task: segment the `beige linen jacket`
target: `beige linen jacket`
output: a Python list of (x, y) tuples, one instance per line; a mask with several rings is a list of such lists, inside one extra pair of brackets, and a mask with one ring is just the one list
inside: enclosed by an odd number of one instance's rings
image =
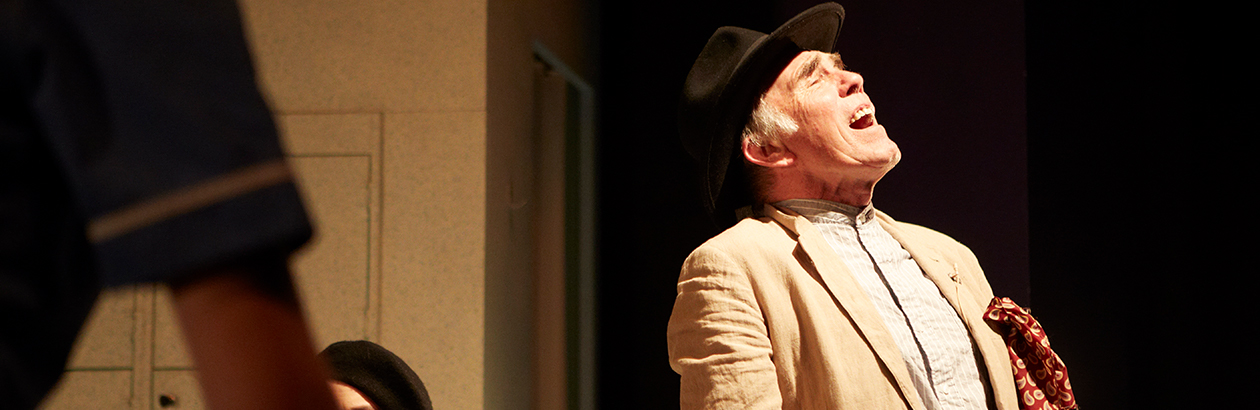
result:
[[(871, 301), (812, 223), (793, 212), (766, 206), (761, 219), (748, 218), (703, 244), (689, 256), (683, 266), (667, 334), (671, 367), (681, 375), (681, 408), (690, 409), (923, 409), (900, 352)], [(981, 317), (993, 294), (971, 250), (945, 235), (923, 227), (895, 221), (884, 213), (877, 213), (878, 221), (913, 257), (963, 319), (983, 357), (981, 375), (987, 374), (989, 407), (1001, 410), (1017, 410), (1018, 406), (1010, 360), (1003, 339)]]

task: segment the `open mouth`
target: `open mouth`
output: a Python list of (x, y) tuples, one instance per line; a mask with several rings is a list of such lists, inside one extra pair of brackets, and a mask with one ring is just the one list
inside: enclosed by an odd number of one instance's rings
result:
[(850, 128), (855, 129), (862, 129), (867, 128), (875, 124), (874, 115), (874, 108), (868, 105), (855, 112), (850, 120)]

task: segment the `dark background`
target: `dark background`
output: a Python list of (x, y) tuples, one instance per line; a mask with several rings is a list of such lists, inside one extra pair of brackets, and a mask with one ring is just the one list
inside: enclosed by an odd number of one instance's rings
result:
[[(1213, 408), (1248, 392), (1238, 389), (1251, 374), (1221, 371), (1225, 366), (1255, 362), (1239, 335), (1256, 323), (1254, 319), (1223, 326), (1217, 313), (1246, 310), (1224, 297), (1243, 293), (1254, 265), (1244, 263), (1254, 236), (1231, 211), (1255, 184), (1242, 177), (1246, 162), (1235, 160), (1258, 133), (1225, 125), (1230, 118), (1246, 117), (1251, 97), (1226, 71), (1215, 68), (1222, 56), (1257, 48), (1243, 45), (1225, 23), (1204, 24), (1203, 16), (1226, 16), (1230, 11), (1168, 2), (1074, 2), (861, 0), (840, 2), (847, 10), (839, 50), (851, 69), (863, 74), (880, 121), (903, 150), (903, 160), (875, 189), (874, 204), (895, 218), (937, 229), (973, 248), (997, 293), (1032, 308), (1068, 367), (1079, 402), (1084, 409)], [(665, 337), (679, 266), (688, 253), (717, 232), (700, 207), (691, 162), (678, 143), (675, 112), (681, 84), (694, 58), (717, 26), (734, 25), (767, 32), (816, 1), (642, 1), (599, 3), (600, 264), (599, 391), (601, 409), (653, 409), (678, 407), (678, 377), (668, 366)]]

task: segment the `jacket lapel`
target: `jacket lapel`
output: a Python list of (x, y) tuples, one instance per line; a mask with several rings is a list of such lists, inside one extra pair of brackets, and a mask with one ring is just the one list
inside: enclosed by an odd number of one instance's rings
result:
[(936, 250), (929, 246), (925, 246), (919, 241), (897, 228), (890, 218), (880, 212), (877, 218), (881, 225), (911, 256), (927, 277), (935, 283), (945, 298), (951, 305), (965, 320), (970, 313), (965, 307), (971, 305), (960, 301), (972, 300), (969, 294), (962, 295), (968, 291), (961, 285), (957, 266), (949, 262)]
[(897, 346), (874, 305), (853, 277), (843, 262), (817, 230), (803, 217), (789, 210), (781, 210), (767, 204), (764, 212), (796, 235), (796, 239), (826, 288), (841, 309), (853, 322), (858, 330), (868, 342), (879, 359), (892, 375), (898, 388), (912, 409), (923, 409), (922, 401), (919, 397)]
[[(983, 319), (984, 306), (978, 305), (972, 290), (962, 284), (961, 273), (958, 266), (950, 262), (935, 249), (895, 226), (893, 219), (880, 212), (877, 217), (883, 228), (907, 250), (929, 279), (935, 283), (945, 298), (960, 315), (981, 354), (991, 386), (1000, 386), (1009, 387), (1011, 376), (1010, 358), (1004, 342)], [(995, 399), (999, 408), (1013, 408), (1014, 404), (1002, 400), (1006, 396), (998, 393), (999, 388), (994, 388)]]

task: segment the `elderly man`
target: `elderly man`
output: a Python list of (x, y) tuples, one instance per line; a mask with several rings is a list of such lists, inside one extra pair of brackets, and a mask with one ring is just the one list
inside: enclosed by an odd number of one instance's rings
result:
[(748, 216), (695, 250), (683, 265), (668, 333), (670, 364), (681, 376), (682, 408), (921, 409), (1014, 409), (1018, 407), (1010, 359), (1003, 340), (981, 317), (993, 294), (980, 267), (969, 249), (939, 232), (895, 220), (871, 207), (873, 187), (900, 159), (900, 151), (877, 120), (861, 76), (846, 69), (835, 49), (844, 14), (840, 6), (830, 2), (805, 11), (768, 35), (743, 28), (723, 27), (712, 36), (687, 76), (680, 116), (683, 144), (703, 166), (707, 203), (717, 219), (730, 218), (745, 204)]

